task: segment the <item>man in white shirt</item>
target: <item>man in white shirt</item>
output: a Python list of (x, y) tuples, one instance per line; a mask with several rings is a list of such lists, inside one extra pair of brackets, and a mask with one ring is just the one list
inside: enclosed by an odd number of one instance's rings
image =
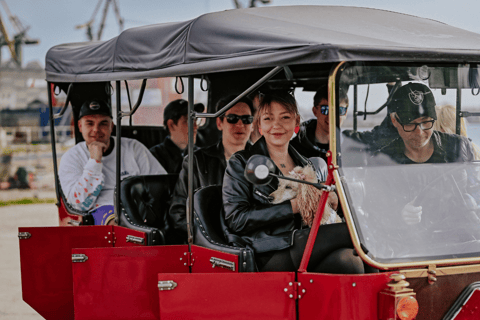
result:
[[(112, 119), (111, 107), (107, 102), (100, 100), (88, 100), (82, 106), (79, 114), (78, 127), (85, 141), (78, 144), (66, 152), (62, 157), (59, 169), (60, 184), (68, 203), (78, 210), (91, 212), (96, 225), (114, 224), (114, 212), (113, 212), (116, 165), (115, 141), (111, 136), (114, 125)], [(121, 138), (121, 179), (131, 176), (142, 175), (165, 174), (165, 170), (152, 155), (146, 147), (136, 140), (125, 138)]]

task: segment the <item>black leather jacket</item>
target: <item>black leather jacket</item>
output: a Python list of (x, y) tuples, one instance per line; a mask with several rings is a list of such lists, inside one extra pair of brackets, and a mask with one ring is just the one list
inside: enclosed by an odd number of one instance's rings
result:
[[(437, 131), (434, 131), (431, 138), (434, 144), (434, 152), (431, 158), (426, 162), (431, 163), (445, 163), (458, 162), (473, 161), (474, 159), (473, 146), (467, 138), (454, 134), (450, 134)], [(375, 154), (374, 161), (370, 161), (369, 160), (369, 165), (373, 162), (373, 164), (380, 164), (377, 159), (382, 159), (381, 157), (382, 153), (387, 155), (396, 162), (401, 164), (413, 162), (405, 156), (404, 151), (405, 146), (402, 139), (399, 137), (386, 146), (378, 150)]]
[[(184, 156), (188, 153), (188, 148), (181, 150), (170, 138), (170, 136), (167, 136), (164, 141), (160, 144), (150, 148), (150, 151), (168, 173), (179, 173), (182, 168), (182, 164)], [(198, 149), (195, 145), (194, 150)]]
[[(212, 185), (221, 185), (223, 181), (226, 166), (226, 162), (224, 154), (224, 149), (221, 141), (216, 144), (195, 151), (193, 159), (194, 176), (193, 189), (195, 190), (201, 187)], [(186, 242), (187, 238), (186, 211), (186, 203), (188, 195), (188, 157), (185, 157), (174, 191), (171, 205), (169, 213), (169, 219), (172, 229), (170, 237), (174, 242), (181, 243)]]
[[(278, 179), (274, 178), (268, 185), (254, 185), (247, 181), (243, 174), (248, 160), (251, 156), (256, 154), (270, 156), (263, 136), (250, 149), (235, 153), (228, 162), (223, 184), (223, 197), (227, 240), (234, 246), (250, 247), (257, 253), (279, 250), (290, 247), (293, 243), (293, 233), (301, 226), (300, 215), (292, 213), (290, 201), (274, 205), (270, 204), (268, 198), (270, 194), (278, 188)], [(303, 167), (311, 162), (301, 155), (290, 145), (288, 151), (295, 164)], [(281, 174), (280, 170), (276, 167), (276, 174)]]

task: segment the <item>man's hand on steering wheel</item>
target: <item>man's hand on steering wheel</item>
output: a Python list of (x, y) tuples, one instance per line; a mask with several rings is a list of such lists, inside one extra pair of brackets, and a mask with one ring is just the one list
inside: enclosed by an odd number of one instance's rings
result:
[(405, 206), (402, 210), (401, 214), (402, 218), (407, 225), (413, 225), (417, 224), (421, 222), (422, 210), (422, 206), (414, 206), (413, 204), (414, 200), (413, 201), (405, 205)]

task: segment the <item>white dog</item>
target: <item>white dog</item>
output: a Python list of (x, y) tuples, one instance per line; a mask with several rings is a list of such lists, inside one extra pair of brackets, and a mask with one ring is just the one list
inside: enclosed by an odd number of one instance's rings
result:
[[(280, 179), (278, 189), (269, 195), (273, 198), (270, 203), (277, 204), (297, 197), (301, 215), (304, 223), (311, 227), (317, 210), (321, 195), (323, 191), (319, 190), (313, 186), (292, 181)], [(305, 167), (296, 167), (289, 173), (288, 177), (290, 177), (315, 183), (317, 182), (317, 177), (314, 169), (309, 165)], [(328, 204), (322, 217), (321, 224), (328, 224), (342, 222), (341, 218), (337, 214)]]

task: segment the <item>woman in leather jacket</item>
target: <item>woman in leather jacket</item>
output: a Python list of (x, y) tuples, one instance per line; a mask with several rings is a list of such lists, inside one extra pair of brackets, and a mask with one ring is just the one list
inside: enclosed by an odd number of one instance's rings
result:
[[(298, 270), (310, 229), (302, 224), (296, 198), (276, 205), (270, 204), (269, 195), (278, 188), (278, 179), (274, 178), (268, 185), (254, 185), (246, 180), (244, 172), (248, 159), (253, 155), (258, 154), (270, 157), (276, 165), (276, 174), (287, 175), (296, 166), (304, 166), (312, 162), (299, 154), (289, 143), (295, 129), (300, 123), (300, 118), (294, 97), (289, 94), (277, 94), (273, 95), (262, 95), (255, 119), (263, 135), (250, 149), (238, 152), (232, 156), (228, 162), (223, 185), (223, 198), (225, 214), (226, 236), (231, 245), (251, 248), (254, 252), (257, 266), (260, 271), (294, 271)], [(346, 224), (341, 223), (320, 226), (308, 268), (308, 271), (336, 273), (364, 273), (362, 260), (353, 254), (353, 247)]]

